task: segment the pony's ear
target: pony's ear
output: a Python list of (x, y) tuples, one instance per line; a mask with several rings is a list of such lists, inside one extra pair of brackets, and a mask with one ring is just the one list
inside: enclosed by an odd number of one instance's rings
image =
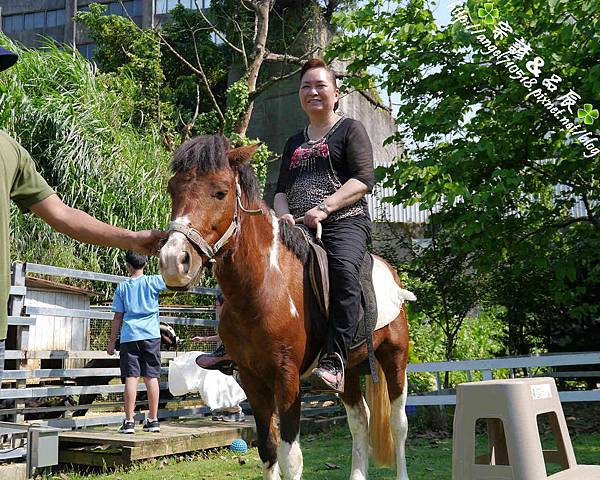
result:
[(255, 144), (243, 146), (232, 149), (228, 151), (227, 155), (229, 162), (231, 166), (239, 166), (246, 163), (250, 161), (257, 150), (260, 147), (261, 143), (255, 143)]

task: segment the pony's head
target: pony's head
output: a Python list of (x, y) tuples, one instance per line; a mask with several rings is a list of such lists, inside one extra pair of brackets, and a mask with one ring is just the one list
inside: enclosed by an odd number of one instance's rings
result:
[(202, 269), (207, 261), (220, 255), (231, 248), (238, 229), (242, 192), (246, 201), (258, 201), (258, 185), (249, 162), (258, 147), (254, 145), (231, 149), (228, 139), (219, 135), (197, 137), (182, 144), (175, 154), (172, 164), (173, 176), (167, 185), (172, 202), (172, 212), (168, 238), (160, 252), (160, 270), (168, 288), (183, 289), (191, 287), (199, 280)]
[(168, 350), (176, 348), (180, 342), (180, 339), (177, 335), (173, 327), (170, 325), (160, 321), (160, 328), (161, 344), (165, 345)]

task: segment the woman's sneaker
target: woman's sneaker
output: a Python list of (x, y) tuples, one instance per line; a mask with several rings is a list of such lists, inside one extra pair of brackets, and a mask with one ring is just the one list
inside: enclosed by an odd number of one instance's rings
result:
[(337, 352), (325, 355), (320, 359), (318, 367), (314, 369), (308, 379), (308, 381), (316, 391), (333, 391), (336, 393), (340, 394), (344, 393), (344, 366), (341, 357)]
[(148, 432), (153, 432), (155, 433), (160, 432), (160, 425), (158, 420), (152, 420), (146, 419), (146, 420), (143, 426), (143, 431)]
[(131, 421), (127, 420), (123, 420), (122, 426), (119, 428), (119, 432), (125, 434), (134, 434), (135, 432), (135, 422), (131, 420)]

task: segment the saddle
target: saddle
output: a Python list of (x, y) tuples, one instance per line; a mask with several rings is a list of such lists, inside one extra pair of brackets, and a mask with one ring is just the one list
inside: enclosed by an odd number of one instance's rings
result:
[[(375, 383), (377, 383), (377, 375), (374, 360), (372, 337), (377, 321), (377, 302), (372, 280), (372, 275), (374, 258), (370, 253), (366, 252), (360, 269), (361, 297), (361, 306), (359, 320), (351, 346), (352, 350), (367, 342), (371, 371)], [(302, 225), (297, 225), (301, 230), (309, 247), (308, 270), (310, 284), (318, 307), (325, 318), (329, 319), (329, 278), (327, 254), (319, 240), (315, 238), (310, 230)]]

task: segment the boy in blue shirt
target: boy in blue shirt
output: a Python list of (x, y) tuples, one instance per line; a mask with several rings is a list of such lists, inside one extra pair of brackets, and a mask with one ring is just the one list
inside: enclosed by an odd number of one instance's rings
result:
[(107, 353), (113, 356), (119, 328), (121, 329), (120, 342), (120, 360), (121, 376), (125, 384), (124, 399), (126, 417), (120, 430), (123, 433), (136, 433), (133, 417), (139, 377), (143, 377), (147, 390), (149, 405), (149, 415), (143, 427), (144, 432), (160, 432), (160, 427), (157, 417), (159, 394), (159, 382), (161, 365), (160, 352), (159, 292), (167, 288), (160, 275), (144, 276), (144, 268), (147, 262), (147, 257), (128, 250), (126, 257), (126, 266), (131, 278), (119, 284), (115, 291), (112, 309), (115, 313), (110, 337), (108, 342)]

